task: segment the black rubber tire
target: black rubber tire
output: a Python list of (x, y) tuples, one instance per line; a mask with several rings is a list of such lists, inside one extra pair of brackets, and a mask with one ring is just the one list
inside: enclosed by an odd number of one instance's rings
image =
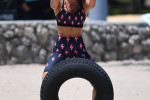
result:
[(59, 100), (58, 93), (59, 90), (62, 84), (69, 79), (78, 77), (81, 78), (88, 80), (94, 87), (96, 91), (96, 100), (113, 100), (114, 96), (113, 88), (112, 83), (109, 77), (102, 67), (101, 67), (97, 64), (89, 60), (81, 58), (70, 58), (72, 59), (62, 61), (54, 66), (52, 70), (51, 69), (45, 77), (42, 83), (41, 88), (41, 95), (40, 93), (41, 100)]

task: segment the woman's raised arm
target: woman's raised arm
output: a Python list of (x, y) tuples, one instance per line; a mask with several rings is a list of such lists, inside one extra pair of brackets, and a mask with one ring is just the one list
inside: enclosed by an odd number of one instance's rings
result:
[(86, 8), (91, 9), (95, 7), (96, 1), (97, 0), (84, 0), (85, 4), (86, 4)]
[(50, 0), (50, 7), (53, 9), (57, 9), (60, 3), (60, 0)]

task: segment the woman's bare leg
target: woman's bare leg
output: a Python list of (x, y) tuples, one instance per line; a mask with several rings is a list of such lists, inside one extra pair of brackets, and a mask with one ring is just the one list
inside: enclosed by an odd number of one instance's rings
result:
[(42, 79), (43, 81), (45, 77), (48, 72), (44, 72), (43, 75)]
[(92, 100), (95, 100), (96, 94), (96, 92), (94, 88), (93, 87), (93, 91)]

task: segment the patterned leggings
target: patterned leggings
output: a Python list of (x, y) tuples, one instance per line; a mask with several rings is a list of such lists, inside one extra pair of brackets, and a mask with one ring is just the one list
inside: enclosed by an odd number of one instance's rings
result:
[(53, 52), (48, 60), (48, 61), (45, 67), (44, 72), (47, 72), (53, 68), (55, 64), (56, 64), (61, 61), (66, 60), (70, 58), (81, 58), (90, 59), (88, 60), (94, 61), (91, 57), (87, 52), (85, 46), (83, 42), (82, 36), (78, 37), (62, 37), (58, 35), (57, 39), (54, 45)]

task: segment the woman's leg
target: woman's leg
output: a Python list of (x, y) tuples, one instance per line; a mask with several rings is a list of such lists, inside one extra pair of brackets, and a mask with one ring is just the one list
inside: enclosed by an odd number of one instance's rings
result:
[(96, 92), (94, 88), (93, 87), (93, 91), (92, 100), (95, 100), (96, 94)]
[(43, 74), (42, 81), (43, 81), (45, 77), (48, 72), (43, 72)]
[(63, 60), (62, 55), (63, 54), (57, 53), (52, 53), (52, 54), (48, 60), (48, 61), (45, 67), (43, 74), (42, 80), (44, 80), (45, 77), (49, 70), (51, 70), (54, 66), (56, 64)]
[[(90, 60), (93, 61), (94, 61), (92, 58), (86, 51), (84, 52), (84, 51), (83, 49), (84, 54), (85, 54), (85, 58)], [(93, 89), (92, 100), (95, 100), (96, 96), (96, 92), (94, 86)]]

